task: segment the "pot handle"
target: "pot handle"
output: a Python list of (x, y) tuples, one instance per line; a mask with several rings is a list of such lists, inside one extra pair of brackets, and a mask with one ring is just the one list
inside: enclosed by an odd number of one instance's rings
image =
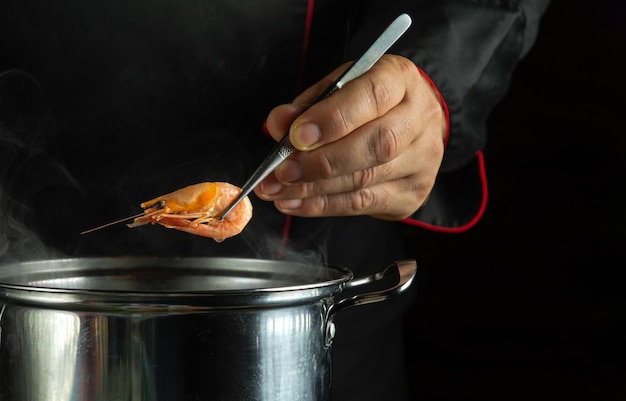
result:
[(344, 289), (350, 289), (367, 284), (376, 282), (397, 271), (399, 278), (397, 283), (391, 287), (382, 290), (355, 295), (338, 301), (331, 308), (333, 314), (353, 306), (375, 303), (386, 300), (405, 291), (411, 284), (416, 274), (417, 266), (415, 260), (396, 261), (381, 271), (359, 279), (354, 279), (347, 282)]
[(397, 271), (399, 277), (397, 282), (392, 286), (382, 290), (359, 294), (342, 299), (330, 305), (327, 311), (327, 317), (325, 331), (325, 346), (331, 346), (335, 333), (335, 327), (333, 319), (336, 313), (342, 310), (355, 306), (369, 304), (384, 301), (396, 295), (400, 294), (409, 288), (417, 272), (417, 265), (415, 260), (402, 260), (393, 263), (381, 271), (365, 277), (346, 282), (344, 289), (350, 289), (381, 280), (390, 274)]

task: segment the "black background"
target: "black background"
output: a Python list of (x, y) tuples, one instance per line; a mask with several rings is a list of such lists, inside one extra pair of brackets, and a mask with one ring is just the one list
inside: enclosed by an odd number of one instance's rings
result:
[(490, 136), (486, 157), (490, 194), (487, 212), (477, 227), (463, 234), (441, 234), (414, 229), (408, 243), (420, 268), (416, 284), (419, 296), (407, 316), (408, 372), (414, 398), (427, 401), (448, 400), (626, 400), (626, 331), (623, 327), (626, 308), (626, 253), (624, 249), (626, 222), (626, 139), (622, 122), (626, 116), (626, 2), (622, 0), (573, 0), (553, 2), (546, 14), (535, 47), (517, 69), (509, 94), (490, 117)]
[(545, 15), (536, 45), (516, 71), (510, 92), (490, 118), (490, 135), (486, 157), (490, 194), (486, 215), (475, 228), (463, 234), (442, 234), (420, 231), (413, 234), (408, 242), (418, 263), (418, 298), (407, 318), (409, 376), (414, 398), (421, 400), (626, 400), (626, 331), (623, 327), (626, 310), (625, 194), (626, 140), (624, 133), (626, 74), (626, 3), (621, 0), (604, 1), (553, 2)]

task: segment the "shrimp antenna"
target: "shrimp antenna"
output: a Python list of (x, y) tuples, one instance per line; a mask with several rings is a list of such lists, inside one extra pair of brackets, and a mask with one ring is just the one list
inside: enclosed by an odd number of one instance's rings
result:
[(102, 225), (82, 232), (79, 234), (85, 234), (93, 232), (104, 228), (130, 220), (144, 215), (144, 213), (141, 213), (121, 219)]

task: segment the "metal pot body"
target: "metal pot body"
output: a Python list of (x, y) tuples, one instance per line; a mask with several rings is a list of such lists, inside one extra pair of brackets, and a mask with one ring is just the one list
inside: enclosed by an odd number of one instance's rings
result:
[(330, 348), (324, 346), (324, 306), (319, 302), (301, 305), (253, 310), (209, 311), (201, 313), (174, 313), (170, 314), (136, 313), (121, 314), (66, 311), (19, 305), (5, 305), (2, 317), (2, 341), (0, 352), (0, 399), (8, 401), (133, 400), (327, 400), (330, 381)]
[(74, 259), (25, 263), (0, 267), (0, 401), (79, 401), (236, 400), (329, 400), (331, 385), (331, 346), (334, 329), (332, 318), (339, 309), (363, 303), (376, 302), (402, 288), (397, 286), (382, 292), (363, 294), (340, 300), (335, 297), (353, 281), (351, 272), (344, 269), (287, 262), (212, 258), (167, 259), (108, 258), (104, 259)]

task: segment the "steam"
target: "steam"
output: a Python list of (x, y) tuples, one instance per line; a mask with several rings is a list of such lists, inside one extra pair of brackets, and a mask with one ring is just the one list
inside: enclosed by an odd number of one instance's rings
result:
[(45, 117), (42, 121), (41, 105), (42, 91), (35, 78), (26, 72), (19, 70), (9, 70), (0, 73), (0, 262), (7, 262), (16, 260), (39, 259), (60, 255), (55, 251), (46, 247), (35, 231), (27, 226), (27, 221), (33, 217), (32, 202), (42, 189), (52, 184), (48, 177), (50, 171), (60, 172), (64, 180), (71, 180), (64, 170), (57, 165), (49, 164), (43, 151), (45, 124)]
[[(51, 253), (39, 239), (35, 233), (24, 225), (20, 218), (16, 218), (12, 215), (13, 211), (4, 204), (0, 206), (0, 240), (0, 262), (10, 262), (18, 260), (21, 261), (27, 259), (37, 259), (50, 256)], [(5, 196), (1, 193), (0, 196)]]
[[(106, 228), (96, 233), (80, 236), (80, 231), (135, 213), (141, 201), (201, 181), (228, 181), (234, 184), (243, 183), (252, 169), (255, 157), (243, 150), (252, 148), (263, 156), (263, 147), (236, 142), (230, 132), (205, 132), (177, 137), (175, 141), (140, 152), (127, 164), (116, 164), (113, 171), (105, 170), (94, 178), (88, 173), (76, 171), (76, 176), (91, 182), (80, 184), (62, 161), (64, 155), (54, 148), (60, 134), (55, 124), (54, 113), (45, 99), (44, 92), (37, 80), (24, 70), (0, 71), (0, 263), (70, 256), (96, 256), (137, 254), (191, 256), (225, 256), (279, 259), (317, 264), (326, 263), (327, 238), (329, 221), (320, 225), (320, 220), (293, 219), (290, 235), (285, 235), (282, 227), (286, 217), (278, 212), (270, 202), (261, 201), (251, 194), (255, 215), (242, 233), (219, 244), (204, 238), (156, 227), (128, 230), (123, 226)], [(76, 152), (80, 153), (85, 143), (76, 143)], [(239, 140), (252, 140), (247, 137)]]

